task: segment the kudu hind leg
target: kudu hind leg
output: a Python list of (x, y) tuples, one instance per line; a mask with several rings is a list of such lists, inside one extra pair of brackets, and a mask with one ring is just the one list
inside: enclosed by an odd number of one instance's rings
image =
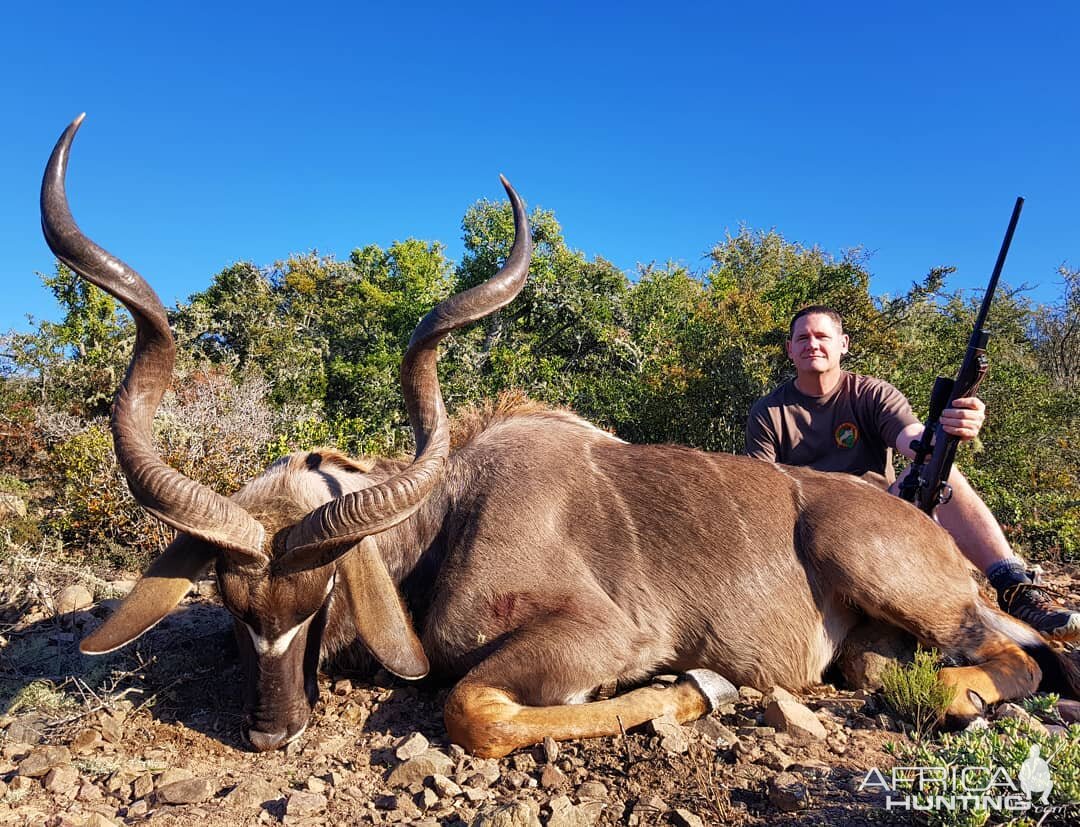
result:
[(938, 673), (942, 682), (955, 689), (954, 698), (947, 711), (949, 717), (961, 722), (982, 715), (986, 705), (1028, 696), (1038, 688), (1042, 674), (1037, 662), (1012, 640), (988, 640), (984, 645), (975, 650), (971, 658), (976, 664), (969, 666), (944, 668)]
[[(887, 545), (878, 538), (866, 537), (861, 546), (874, 554), (870, 559), (832, 557), (827, 579), (844, 596), (872, 616), (905, 629), (924, 644), (972, 665), (941, 669), (941, 679), (957, 691), (946, 715), (961, 721), (980, 715), (983, 705), (1024, 697), (1037, 690), (1042, 675), (1038, 663), (1022, 648), (1028, 646), (1022, 630), (1009, 625), (1013, 621), (982, 602), (974, 581), (955, 551), (931, 535), (905, 543), (895, 537)], [(883, 577), (880, 572), (903, 572), (896, 576)]]

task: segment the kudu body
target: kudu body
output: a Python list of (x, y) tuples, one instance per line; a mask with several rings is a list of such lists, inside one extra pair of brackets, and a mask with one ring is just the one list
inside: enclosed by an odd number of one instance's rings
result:
[[(360, 640), (392, 673), (419, 678), (432, 668), (460, 680), (447, 701), (445, 720), (451, 738), (477, 754), (500, 755), (549, 735), (557, 739), (607, 735), (670, 712), (683, 722), (705, 714), (733, 684), (799, 689), (817, 681), (860, 616), (884, 619), (969, 665), (945, 669), (942, 677), (958, 689), (951, 714), (971, 717), (986, 703), (1030, 694), (1045, 673), (1075, 695), (1074, 668), (1034, 631), (981, 601), (967, 565), (945, 531), (911, 505), (855, 478), (677, 447), (628, 445), (570, 413), (531, 406), (488, 410), (453, 451), (435, 369), (435, 347), (444, 334), (508, 304), (524, 283), (531, 247), (523, 205), (507, 184), (515, 216), (515, 246), (506, 264), (490, 281), (441, 303), (418, 326), (402, 367), (403, 388), (418, 447), (415, 461), (354, 461), (332, 450), (285, 457), (230, 498), (220, 497), (162, 464), (149, 442), (150, 420), (171, 375), (173, 346), (161, 304), (142, 278), (80, 234), (69, 214), (62, 180), (78, 119), (63, 134), (47, 167), (42, 193), (43, 228), (54, 252), (77, 272), (124, 301), (139, 324), (136, 352), (115, 404), (113, 425), (118, 458), (140, 504), (180, 532), (113, 615), (82, 642), (84, 652), (107, 652), (129, 642), (170, 612), (205, 568), (215, 564), (222, 600), (235, 618), (246, 682), (247, 737), (258, 750), (282, 746), (304, 730), (317, 694), (316, 672), (320, 659)], [(666, 689), (643, 687), (606, 700), (588, 702), (600, 686), (633, 685), (664, 671), (689, 675)]]

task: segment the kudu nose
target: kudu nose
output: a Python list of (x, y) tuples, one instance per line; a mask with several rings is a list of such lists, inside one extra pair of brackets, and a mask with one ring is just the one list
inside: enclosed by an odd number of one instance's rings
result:
[(259, 751), (266, 751), (279, 747), (285, 743), (288, 735), (287, 730), (283, 730), (275, 732), (264, 732), (253, 729), (249, 729), (247, 733), (248, 739), (253, 747)]

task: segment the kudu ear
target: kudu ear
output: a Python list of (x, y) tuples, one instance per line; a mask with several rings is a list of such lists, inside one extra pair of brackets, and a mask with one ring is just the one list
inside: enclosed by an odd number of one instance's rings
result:
[(428, 660), (397, 590), (372, 538), (366, 538), (337, 560), (338, 575), (342, 580), (359, 637), (372, 654), (387, 670), (400, 677), (408, 679), (418, 679), (426, 676), (430, 668)]
[(163, 619), (183, 598), (194, 583), (215, 559), (217, 552), (213, 546), (186, 535), (179, 535), (151, 565), (116, 610), (103, 624), (82, 640), (79, 648), (84, 654), (96, 655), (111, 652), (134, 640)]

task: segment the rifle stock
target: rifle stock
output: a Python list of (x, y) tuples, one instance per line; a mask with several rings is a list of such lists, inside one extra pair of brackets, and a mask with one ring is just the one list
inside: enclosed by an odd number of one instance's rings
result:
[(945, 432), (940, 422), (942, 412), (953, 405), (954, 400), (974, 395), (988, 367), (986, 350), (989, 334), (985, 329), (985, 322), (1024, 202), (1024, 198), (1018, 197), (970, 338), (963, 361), (955, 379), (938, 376), (932, 392), (929, 414), (920, 438), (911, 443), (915, 454), (911, 470), (900, 486), (900, 496), (916, 505), (931, 517), (937, 507), (951, 499), (952, 490), (948, 482), (960, 439)]

